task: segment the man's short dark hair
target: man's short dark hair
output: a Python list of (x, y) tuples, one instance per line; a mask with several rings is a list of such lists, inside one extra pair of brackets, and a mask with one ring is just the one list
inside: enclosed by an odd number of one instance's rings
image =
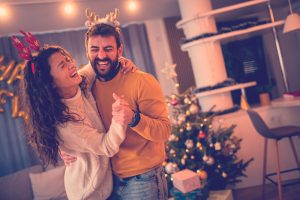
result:
[(97, 24), (88, 29), (85, 35), (85, 41), (86, 49), (88, 45), (88, 41), (90, 37), (99, 35), (100, 36), (106, 37), (107, 36), (114, 36), (116, 40), (117, 46), (118, 49), (121, 45), (121, 42), (120, 33), (116, 31), (115, 27), (111, 26), (112, 25), (102, 24)]

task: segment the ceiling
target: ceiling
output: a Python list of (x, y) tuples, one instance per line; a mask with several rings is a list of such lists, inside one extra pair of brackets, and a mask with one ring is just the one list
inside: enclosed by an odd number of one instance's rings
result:
[[(0, 0), (0, 4), (6, 4), (10, 9), (11, 16), (6, 20), (0, 20), (0, 37), (3, 36), (18, 32), (19, 29), (23, 29), (27, 31), (36, 32), (54, 31), (77, 28), (82, 28), (85, 21), (85, 8), (90, 8), (101, 16), (117, 8), (120, 8), (120, 20), (121, 24), (125, 25), (129, 23), (175, 16), (180, 16), (180, 12), (178, 2), (177, 0), (135, 0), (139, 3), (140, 9), (136, 12), (129, 12), (126, 6), (127, 0), (73, 0), (76, 4), (77, 8), (75, 16), (69, 17), (71, 16), (66, 17), (62, 11), (62, 4), (67, 0)], [(248, 0), (212, 0), (213, 7), (217, 8), (242, 2)], [(271, 0), (273, 6), (278, 8), (287, 5), (287, 0)], [(237, 16), (243, 13), (236, 13)], [(298, 0), (290, 0), (293, 1), (300, 1)]]
[(179, 9), (177, 0), (139, 0), (140, 9), (134, 13), (130, 13), (126, 7), (126, 0), (78, 0), (74, 1), (76, 4), (76, 15), (67, 18), (62, 11), (62, 4), (65, 0), (8, 0), (2, 1), (0, 0), (0, 4), (5, 2), (9, 4), (10, 10), (13, 16), (8, 20), (4, 21), (0, 21), (0, 35), (4, 35), (17, 32), (21, 28), (33, 32), (48, 31), (84, 27), (85, 18), (85, 8), (90, 8), (101, 16), (102, 16), (116, 8), (120, 8), (120, 21), (122, 25), (135, 21), (142, 21), (152, 19), (157, 19), (172, 16), (179, 16)]

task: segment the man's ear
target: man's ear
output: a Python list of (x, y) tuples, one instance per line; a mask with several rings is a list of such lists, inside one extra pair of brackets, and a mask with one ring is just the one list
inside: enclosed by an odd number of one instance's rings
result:
[(123, 46), (122, 43), (118, 49), (118, 55), (119, 57), (122, 56), (123, 52)]

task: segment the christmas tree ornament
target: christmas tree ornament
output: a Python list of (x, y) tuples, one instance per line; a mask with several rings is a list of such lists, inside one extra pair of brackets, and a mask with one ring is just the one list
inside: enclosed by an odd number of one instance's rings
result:
[(202, 144), (199, 142), (198, 141), (196, 145), (198, 149), (199, 148), (202, 147)]
[(178, 100), (177, 99), (173, 99), (170, 101), (171, 105), (176, 106), (178, 104)]
[(197, 173), (200, 179), (202, 180), (206, 180), (208, 176), (206, 171), (204, 170), (197, 170)]
[(176, 141), (176, 136), (173, 134), (170, 135), (168, 140), (171, 142), (172, 141)]
[(191, 114), (195, 114), (198, 113), (199, 109), (197, 105), (193, 104), (191, 104), (189, 108), (189, 110)]
[(189, 116), (191, 114), (189, 110), (186, 111), (186, 116)]
[(184, 100), (184, 103), (187, 104), (191, 104), (191, 103), (190, 99), (186, 97)]
[(217, 149), (217, 151), (221, 150), (221, 143), (220, 142), (216, 142), (214, 145), (216, 151)]
[(199, 140), (200, 139), (204, 139), (205, 137), (205, 133), (201, 130), (198, 135)]
[(193, 160), (195, 159), (195, 156), (193, 155), (192, 154), (190, 158)]
[(192, 140), (191, 139), (187, 139), (189, 140), (186, 140), (185, 144), (188, 149), (194, 148), (193, 147), (194, 145)]
[(185, 165), (186, 161), (186, 160), (182, 158), (181, 160), (181, 164), (184, 165)]
[(172, 162), (171, 164), (170, 162), (166, 164), (165, 169), (166, 173), (170, 174), (173, 173), (173, 167)]
[(186, 130), (190, 131), (191, 129), (192, 131), (192, 127), (190, 123), (187, 123), (186, 126)]
[(175, 152), (174, 148), (173, 150), (172, 148), (170, 151), (170, 154), (174, 154)]
[(207, 162), (209, 158), (207, 155), (204, 155), (202, 159), (204, 162)]
[(181, 129), (179, 130), (181, 133), (185, 131), (184, 130), (183, 128), (179, 128)]
[(215, 144), (211, 143), (208, 145), (212, 148), (214, 145)]
[(223, 172), (222, 175), (223, 178), (226, 178), (227, 177), (227, 173)]
[(213, 165), (214, 163), (214, 158), (210, 156), (209, 157), (207, 161), (206, 160), (207, 165)]
[(177, 96), (173, 94), (172, 93), (171, 98), (172, 100), (177, 99)]
[(185, 114), (181, 114), (178, 116), (178, 121), (180, 126), (186, 119), (186, 115)]

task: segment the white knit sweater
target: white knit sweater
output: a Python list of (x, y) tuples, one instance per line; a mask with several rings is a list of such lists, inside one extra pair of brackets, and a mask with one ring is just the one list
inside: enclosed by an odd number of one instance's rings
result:
[(118, 152), (120, 144), (122, 143), (125, 138), (125, 133), (126, 127), (116, 123), (113, 118), (109, 131), (106, 133), (103, 125), (98, 113), (95, 102), (90, 91), (89, 90), (87, 99), (83, 94), (79, 88), (76, 96), (70, 99), (64, 99), (65, 104), (69, 107), (70, 112), (78, 114), (83, 120), (82, 122), (68, 122), (58, 127), (59, 136), (62, 141), (60, 144), (60, 149), (70, 155), (77, 157), (77, 160), (70, 165), (66, 167), (64, 180), (67, 195), (70, 200), (79, 200), (83, 199), (94, 200), (100, 200), (108, 198), (112, 190), (112, 175), (109, 158)]

